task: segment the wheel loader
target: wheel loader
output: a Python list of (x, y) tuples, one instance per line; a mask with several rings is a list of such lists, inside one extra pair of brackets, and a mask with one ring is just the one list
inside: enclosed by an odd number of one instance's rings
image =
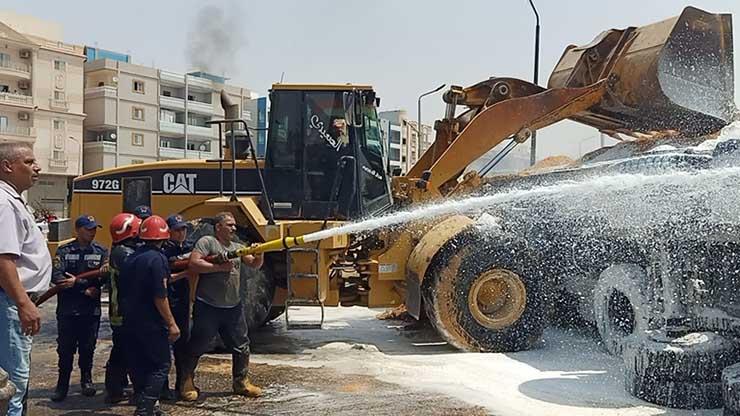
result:
[[(435, 122), (436, 140), (406, 175), (389, 178), (384, 170), (384, 147), (376, 112), (379, 99), (368, 85), (275, 84), (270, 91), (271, 106), (266, 157), (256, 158), (250, 130), (238, 116), (238, 107), (222, 97), (226, 118), (211, 122), (219, 126), (220, 153), (218, 159), (168, 161), (116, 168), (84, 175), (74, 181), (72, 212), (95, 215), (101, 221), (145, 203), (161, 214), (179, 213), (196, 223), (194, 237), (213, 231), (208, 219), (222, 211), (232, 211), (240, 225), (239, 238), (249, 242), (268, 242), (264, 271), (255, 275), (244, 270), (245, 312), (252, 328), (284, 312), (288, 329), (321, 328), (325, 306), (405, 307), (417, 319), (427, 316), (442, 338), (457, 348), (470, 351), (518, 351), (533, 347), (540, 339), (559, 280), (546, 274), (540, 253), (516, 233), (504, 233), (492, 238), (473, 217), (451, 215), (350, 235), (338, 235), (312, 244), (273, 244), (339, 225), (479, 192), (485, 184), (477, 172), (462, 173), (474, 161), (502, 142), (507, 142), (501, 157), (536, 131), (565, 119), (581, 122), (619, 139), (654, 137), (697, 137), (714, 133), (730, 123), (734, 115), (731, 17), (688, 7), (679, 16), (649, 25), (604, 31), (586, 46), (567, 46), (551, 75), (547, 87), (510, 77), (494, 77), (468, 87), (454, 86), (444, 93), (445, 116)], [(316, 306), (316, 320), (298, 323), (289, 312), (293, 306)]]

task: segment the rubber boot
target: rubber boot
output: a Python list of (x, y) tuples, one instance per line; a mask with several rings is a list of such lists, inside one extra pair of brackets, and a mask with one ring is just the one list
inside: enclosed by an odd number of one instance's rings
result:
[(133, 416), (154, 416), (158, 414), (154, 412), (156, 407), (158, 410), (158, 404), (156, 399), (149, 399), (141, 397), (136, 404), (136, 408)]
[(194, 383), (194, 375), (199, 357), (188, 357), (184, 360), (182, 367), (180, 383), (180, 388), (178, 392), (180, 399), (184, 401), (197, 401), (199, 393), (198, 389)]
[(248, 371), (249, 356), (248, 352), (243, 354), (234, 354), (232, 357), (233, 392), (239, 395), (256, 398), (262, 396), (263, 392), (261, 388), (249, 382)]
[(55, 402), (60, 402), (64, 400), (67, 396), (69, 388), (70, 376), (70, 372), (60, 372), (58, 376), (58, 380), (53, 394), (51, 400)]
[(81, 385), (80, 383), (82, 395), (87, 397), (91, 397), (96, 394), (96, 390), (93, 385), (92, 380), (91, 371), (87, 370), (81, 372)]
[(116, 404), (125, 401), (127, 397), (124, 391), (124, 386), (121, 379), (125, 378), (125, 374), (122, 375), (120, 369), (112, 365), (108, 364), (106, 365), (105, 380), (105, 396), (104, 401), (108, 404)]
[(167, 401), (173, 401), (175, 400), (175, 396), (172, 391), (169, 387), (169, 377), (167, 377), (164, 382), (162, 390), (159, 396), (160, 400)]

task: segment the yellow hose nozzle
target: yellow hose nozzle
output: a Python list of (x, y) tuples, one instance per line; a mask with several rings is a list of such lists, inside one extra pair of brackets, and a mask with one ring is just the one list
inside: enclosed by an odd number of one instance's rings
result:
[(273, 240), (234, 251), (234, 252), (229, 253), (229, 258), (234, 258), (252, 254), (259, 254), (267, 252), (280, 251), (304, 244), (304, 237), (302, 236), (294, 237), (288, 236), (280, 239)]

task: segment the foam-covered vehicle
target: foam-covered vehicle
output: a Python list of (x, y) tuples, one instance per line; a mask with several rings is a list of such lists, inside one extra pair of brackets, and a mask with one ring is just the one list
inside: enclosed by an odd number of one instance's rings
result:
[[(740, 207), (736, 207), (740, 188), (740, 138), (727, 138), (734, 125), (730, 125), (720, 138), (664, 139), (647, 142), (626, 142), (594, 152), (567, 167), (532, 174), (488, 178), (484, 193), (531, 190), (531, 194), (494, 207), (488, 213), (500, 218), (502, 232), (517, 236), (536, 257), (541, 277), (549, 289), (552, 316), (578, 324), (589, 323), (597, 328), (603, 345), (610, 353), (623, 356), (625, 366), (625, 386), (634, 396), (665, 406), (683, 408), (721, 407), (723, 391), (740, 391), (722, 388), (722, 370), (740, 360), (740, 353), (735, 342), (740, 323), (740, 243)], [(734, 378), (726, 374), (725, 383), (735, 383)]]

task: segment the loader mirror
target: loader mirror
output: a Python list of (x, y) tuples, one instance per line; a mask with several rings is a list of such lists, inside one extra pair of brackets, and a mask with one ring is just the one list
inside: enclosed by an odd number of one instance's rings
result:
[(361, 101), (357, 99), (359, 94), (357, 91), (344, 92), (343, 101), (346, 121), (353, 127), (363, 127), (363, 117)]

